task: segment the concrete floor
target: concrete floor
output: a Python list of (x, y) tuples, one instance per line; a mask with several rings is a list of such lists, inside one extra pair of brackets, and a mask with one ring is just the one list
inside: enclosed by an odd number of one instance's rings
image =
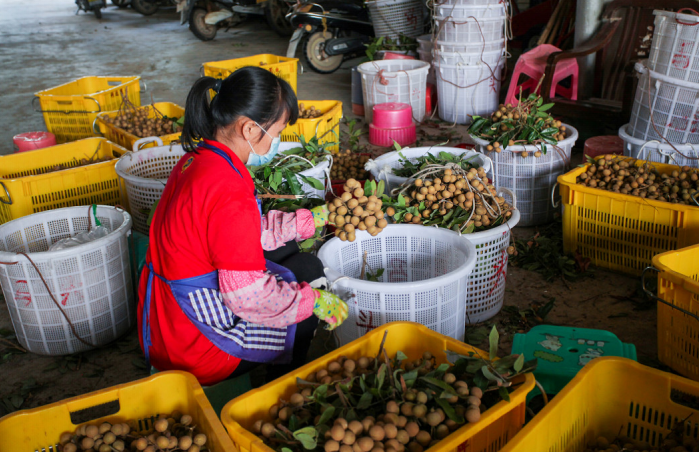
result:
[[(181, 26), (174, 8), (162, 9), (153, 16), (145, 17), (130, 8), (120, 9), (112, 5), (103, 10), (103, 19), (97, 20), (92, 13), (75, 15), (76, 6), (72, 0), (0, 0), (3, 10), (0, 16), (0, 125), (0, 155), (12, 153), (12, 137), (18, 133), (46, 129), (42, 114), (32, 111), (31, 102), (35, 92), (62, 84), (83, 76), (98, 75), (140, 75), (149, 87), (142, 97), (142, 103), (149, 103), (152, 96), (155, 101), (169, 101), (184, 106), (189, 88), (199, 76), (202, 63), (266, 53), (285, 55), (288, 41), (275, 34), (267, 25), (262, 16), (251, 16), (243, 24), (226, 32), (220, 31), (214, 41), (201, 42), (189, 30), (187, 25)], [(330, 76), (308, 71), (298, 75), (298, 94), (300, 99), (309, 100), (333, 99), (342, 101), (348, 113), (350, 106), (350, 63)]]

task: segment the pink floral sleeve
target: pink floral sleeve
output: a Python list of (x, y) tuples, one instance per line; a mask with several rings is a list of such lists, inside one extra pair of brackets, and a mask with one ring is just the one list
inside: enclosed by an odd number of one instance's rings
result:
[(280, 328), (301, 322), (312, 315), (317, 293), (306, 283), (287, 283), (282, 281), (278, 282), (274, 275), (261, 271), (241, 271), (219, 270), (219, 281), (220, 291), (224, 304), (237, 316), (249, 322), (255, 323), (274, 328)]
[(282, 246), (287, 242), (294, 240), (296, 241), (308, 239), (315, 234), (315, 227), (312, 213), (304, 208), (292, 213), (287, 213), (279, 211), (271, 211), (262, 217), (262, 234), (261, 241), (263, 249), (267, 251), (271, 251), (277, 249)]

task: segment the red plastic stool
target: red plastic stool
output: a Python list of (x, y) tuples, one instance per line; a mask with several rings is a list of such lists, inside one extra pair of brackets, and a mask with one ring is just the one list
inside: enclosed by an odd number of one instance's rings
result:
[(437, 104), (437, 91), (435, 85), (428, 82), (426, 85), (426, 93), (425, 97), (426, 101), (426, 114), (431, 114)]
[[(548, 56), (552, 53), (561, 51), (562, 50), (550, 44), (542, 44), (520, 56), (515, 67), (508, 90), (505, 102), (516, 106), (521, 86), (523, 92), (526, 90), (534, 90), (545, 71)], [(573, 100), (577, 100), (578, 87), (578, 65), (575, 58), (561, 60), (556, 66), (550, 93), (548, 97), (554, 97), (556, 93), (565, 98)], [(572, 79), (571, 88), (566, 88), (559, 83), (571, 75)], [(519, 79), (522, 73), (530, 78), (524, 82), (520, 86)]]
[(584, 164), (588, 157), (594, 158), (600, 155), (610, 154), (623, 155), (624, 142), (617, 134), (612, 136), (598, 136), (587, 139), (584, 144)]

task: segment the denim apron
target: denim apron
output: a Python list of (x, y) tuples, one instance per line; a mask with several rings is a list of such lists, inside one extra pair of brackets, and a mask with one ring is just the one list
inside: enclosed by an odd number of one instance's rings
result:
[[(279, 328), (274, 328), (246, 321), (234, 315), (232, 311), (223, 304), (219, 289), (218, 271), (180, 280), (168, 280), (154, 272), (152, 263), (147, 262), (148, 280), (142, 316), (142, 334), (146, 359), (150, 366), (151, 331), (149, 321), (153, 279), (157, 277), (168, 285), (180, 308), (201, 333), (217, 347), (223, 351), (242, 360), (263, 363), (287, 363), (291, 361), (296, 325)], [(267, 273), (273, 274), (278, 281), (296, 282), (296, 278), (291, 271), (266, 259)], [(198, 150), (207, 149), (222, 157), (235, 171), (242, 178), (240, 173), (226, 153), (213, 145), (202, 143)], [(259, 210), (261, 216), (261, 202), (254, 191)]]

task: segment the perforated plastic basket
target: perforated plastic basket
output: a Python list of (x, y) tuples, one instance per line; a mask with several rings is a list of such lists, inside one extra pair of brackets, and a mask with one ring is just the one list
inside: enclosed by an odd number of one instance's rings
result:
[(624, 142), (624, 151), (622, 155), (654, 162), (684, 166), (699, 167), (699, 146), (688, 144), (683, 145), (677, 144), (670, 145), (664, 142), (642, 140), (631, 136), (627, 131), (627, 125), (623, 125), (619, 130), (618, 134)]
[[(98, 204), (126, 204), (114, 167), (117, 159), (128, 150), (103, 138), (88, 138), (77, 141), (26, 152), (0, 156), (0, 224), (11, 220), (42, 211), (79, 205)], [(98, 159), (111, 159), (111, 160), (80, 166), (83, 159), (93, 158)], [(67, 168), (63, 170), (53, 171), (57, 167)]]
[(135, 431), (144, 432), (152, 428), (159, 415), (167, 415), (176, 410), (192, 416), (194, 425), (207, 436), (206, 447), (212, 452), (237, 452), (198, 382), (192, 374), (179, 371), (168, 371), (146, 378), (71, 398), (40, 407), (11, 414), (0, 419), (0, 452), (24, 452), (31, 451), (54, 452), (62, 450), (58, 443), (61, 433), (74, 432), (82, 424), (99, 425), (104, 422), (116, 423), (134, 421)]
[[(540, 150), (539, 146), (531, 145), (508, 146), (502, 152), (486, 151), (487, 141), (471, 136), (476, 143), (479, 151), (485, 153), (493, 160), (494, 170), (494, 185), (499, 188), (507, 188), (515, 193), (518, 208), (521, 215), (520, 226), (530, 226), (548, 223), (553, 220), (556, 211), (551, 202), (552, 192), (558, 176), (564, 173), (571, 163), (571, 151), (578, 137), (578, 131), (565, 123), (567, 139), (557, 142), (558, 151), (552, 145), (547, 145), (547, 153), (538, 158), (533, 156), (534, 152)], [(525, 158), (520, 156), (523, 151), (528, 151), (529, 156)]]
[(635, 69), (640, 74), (628, 127), (632, 136), (644, 140), (656, 139), (662, 141), (663, 137), (673, 143), (699, 143), (699, 83), (692, 83), (674, 79), (650, 70), (641, 63), (636, 63)]
[(298, 59), (279, 56), (271, 54), (260, 54), (247, 57), (205, 63), (202, 65), (203, 75), (221, 79), (225, 79), (237, 69), (248, 66), (257, 66), (267, 70), (289, 83), (295, 92), (297, 92)]
[(695, 83), (699, 83), (699, 40), (699, 15), (675, 13), (667, 11), (654, 10), (655, 18), (653, 36), (648, 62), (648, 67), (659, 74), (667, 75), (675, 79)]
[[(125, 130), (114, 125), (113, 120), (117, 117), (118, 111), (99, 113), (95, 119), (95, 123), (99, 128), (99, 132), (110, 140), (123, 146), (132, 150), (133, 144), (141, 138)], [(162, 114), (171, 118), (181, 118), (184, 114), (184, 109), (178, 105), (170, 102), (160, 102), (154, 104), (155, 108)], [(164, 145), (180, 139), (181, 132), (165, 134), (159, 137), (162, 141)], [(138, 110), (147, 109), (148, 113), (148, 118), (152, 118), (159, 116), (151, 105), (139, 108)], [(156, 142), (152, 141), (144, 146), (154, 146)], [(110, 122), (105, 121), (107, 118)]]
[[(587, 164), (558, 177), (563, 213), (563, 238), (564, 250), (568, 253), (580, 252), (583, 257), (589, 257), (594, 265), (638, 276), (648, 266), (654, 255), (699, 243), (699, 207), (651, 200), (589, 187), (576, 183), (577, 177), (587, 170)], [(680, 170), (678, 166), (652, 163), (661, 174), (669, 174), (675, 170)], [(634, 163), (639, 166), (645, 164), (641, 159)]]
[(140, 76), (124, 77), (112, 77), (90, 76), (80, 78), (71, 82), (52, 88), (35, 93), (35, 99), (39, 99), (40, 111), (34, 106), (35, 111), (42, 112), (46, 124), (47, 130), (55, 135), (57, 144), (93, 136), (93, 123), (97, 114), (101, 112), (118, 110), (123, 100), (123, 95), (136, 106), (140, 106)]
[(417, 158), (430, 154), (436, 156), (441, 152), (446, 152), (453, 155), (460, 155), (464, 154), (464, 159), (470, 160), (474, 165), (483, 167), (489, 177), (492, 175), (492, 161), (484, 155), (472, 150), (467, 150), (458, 148), (435, 146), (428, 147), (405, 148), (400, 151), (395, 151), (384, 154), (377, 158), (369, 161), (365, 165), (365, 169), (370, 172), (377, 181), (384, 180), (387, 193), (408, 181), (408, 178), (394, 175), (392, 170), (396, 168), (402, 168), (401, 161), (404, 157), (410, 161), (415, 162)]
[(97, 218), (110, 233), (106, 236), (88, 243), (58, 251), (47, 251), (49, 246), (61, 239), (74, 236), (95, 226), (92, 210), (87, 205), (37, 213), (0, 225), (0, 262), (13, 264), (0, 264), (0, 282), (18, 340), (23, 347), (32, 352), (43, 355), (61, 355), (75, 353), (93, 348), (79, 341), (72, 333), (69, 324), (51, 298), (38, 273), (26, 257), (17, 253), (26, 253), (37, 266), (55, 298), (81, 338), (94, 346), (107, 344), (125, 333), (134, 324), (135, 314), (129, 256), (128, 235), (131, 229), (131, 216), (123, 210), (108, 206), (97, 206)]
[(436, 52), (433, 62), (437, 84), (439, 111), (439, 117), (443, 120), (451, 123), (464, 124), (470, 124), (473, 115), (488, 115), (497, 109), (504, 65), (504, 57), (498, 65), (490, 65), (483, 63), (472, 65), (461, 64), (449, 65), (439, 62)]
[[(260, 388), (252, 390), (228, 403), (221, 412), (221, 419), (236, 447), (242, 452), (270, 452), (274, 450), (263, 443), (262, 439), (252, 433), (253, 424), (259, 419), (270, 422), (269, 407), (283, 399), (288, 399), (297, 389), (296, 378), (304, 379), (311, 373), (327, 368), (327, 364), (344, 356), (357, 360), (363, 356), (376, 356), (385, 333), (387, 335), (384, 347), (391, 358), (400, 350), (411, 360), (419, 358), (427, 351), (431, 352), (438, 364), (447, 362), (445, 350), (463, 354), (475, 353), (485, 356), (487, 352), (434, 332), (422, 325), (410, 322), (393, 322), (377, 328), (355, 341), (329, 353), (314, 361)], [(532, 373), (516, 379), (514, 391), (510, 393), (510, 402), (501, 401), (487, 409), (478, 422), (466, 424), (429, 449), (433, 452), (495, 452), (512, 439), (524, 424), (527, 394), (534, 388), (535, 382)]]
[(442, 6), (446, 5), (469, 6), (491, 6), (505, 3), (509, 0), (438, 0), (433, 3)]
[(307, 101), (298, 100), (299, 104), (303, 103), (305, 108), (308, 109), (312, 106), (323, 113), (320, 117), (309, 119), (305, 119), (299, 118), (295, 125), (289, 125), (284, 129), (280, 135), (282, 140), (289, 142), (299, 141), (298, 135), (303, 135), (307, 141), (316, 135), (320, 144), (337, 141), (338, 145), (332, 146), (327, 149), (332, 150), (339, 150), (339, 145), (340, 122), (343, 116), (342, 109), (342, 102), (330, 100), (322, 101)]
[(434, 18), (437, 40), (461, 45), (468, 44), (472, 44), (504, 39), (505, 16), (489, 18), (456, 18), (435, 15)]
[(410, 37), (416, 37), (422, 35), (424, 30), (423, 11), (423, 6), (420, 0), (375, 0), (365, 2), (374, 28), (375, 36), (389, 37), (396, 40), (401, 34)]
[(431, 65), (427, 62), (416, 60), (382, 60), (363, 63), (357, 67), (362, 76), (362, 87), (364, 95), (365, 118), (368, 124), (372, 122), (374, 105), (382, 103), (406, 103), (411, 105), (414, 120), (420, 122), (424, 119), (426, 108), (426, 79)]
[[(344, 242), (336, 237), (322, 246), (318, 254), (325, 267), (326, 276), (332, 283), (332, 290), (349, 304), (349, 318), (337, 329), (340, 342), (345, 344), (360, 337), (372, 329), (389, 322), (402, 320), (418, 322), (435, 331), (458, 340), (463, 340), (466, 320), (468, 287), (468, 279), (474, 268), (476, 260), (476, 252), (473, 244), (461, 238), (458, 233), (444, 229), (428, 229), (419, 225), (389, 225), (375, 238), (365, 231), (357, 231), (355, 242)], [(367, 252), (367, 268), (372, 272), (385, 269), (378, 282), (360, 280), (364, 253)]]
[(476, 65), (488, 65), (495, 70), (501, 63), (505, 61), (504, 48), (488, 52), (476, 52), (472, 53), (456, 52), (448, 52), (437, 50), (433, 50), (435, 65), (444, 66), (455, 66), (459, 67), (465, 65), (469, 66)]
[(506, 14), (505, 5), (501, 3), (494, 3), (483, 5), (460, 5), (453, 3), (437, 3), (434, 7), (434, 15), (442, 17), (451, 17), (455, 19), (465, 19), (471, 17), (479, 19), (484, 18), (497, 18), (502, 19)]
[(560, 393), (519, 432), (508, 444), (501, 448), (500, 452), (585, 452), (601, 436), (611, 439), (624, 435), (635, 441), (648, 442), (649, 446), (639, 446), (639, 450), (661, 450), (660, 445), (679, 421), (686, 420), (683, 438), (696, 440), (699, 426), (695, 401), (699, 394), (699, 384), (688, 379), (647, 367), (629, 359), (616, 357), (600, 357), (587, 364)]
[(473, 53), (477, 54), (501, 50), (506, 48), (506, 39), (499, 39), (485, 42), (479, 41), (471, 43), (456, 43), (444, 41), (435, 41), (435, 44), (432, 50), (436, 50), (442, 52), (451, 52), (471, 54)]

